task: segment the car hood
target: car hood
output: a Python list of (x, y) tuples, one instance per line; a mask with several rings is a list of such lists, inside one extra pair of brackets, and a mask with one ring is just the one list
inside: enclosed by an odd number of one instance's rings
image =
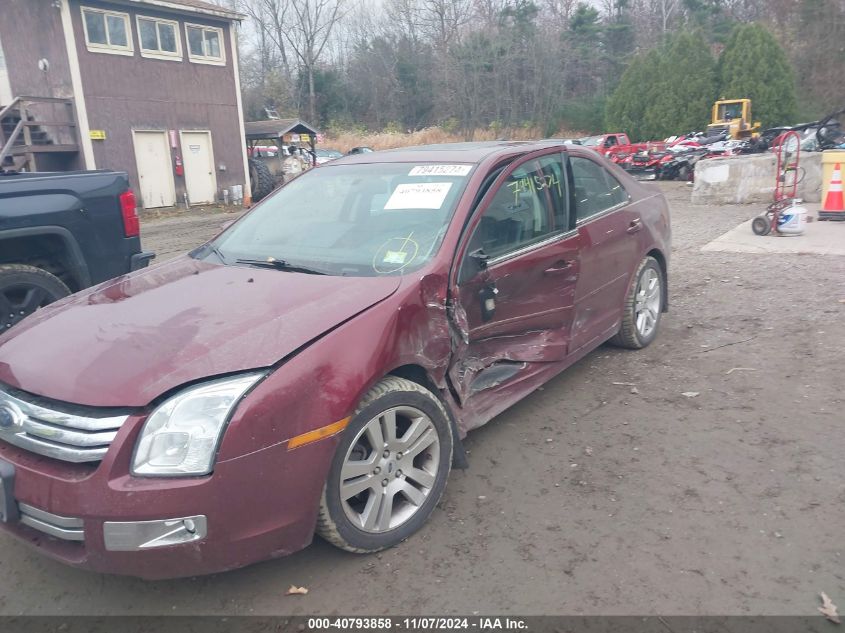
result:
[(0, 382), (43, 396), (67, 402), (96, 406), (143, 406), (174, 387), (206, 377), (270, 366), (347, 320), (393, 294), (399, 286), (400, 277), (356, 277), (324, 276), (247, 267), (215, 265), (186, 257), (113, 280), (41, 309), (0, 338)]

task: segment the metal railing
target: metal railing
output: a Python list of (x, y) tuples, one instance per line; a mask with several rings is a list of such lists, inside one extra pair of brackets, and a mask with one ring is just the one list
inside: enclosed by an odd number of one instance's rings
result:
[[(25, 159), (24, 165), (35, 166), (35, 154), (43, 152), (78, 151), (79, 143), (74, 102), (71, 98), (21, 96), (16, 98), (0, 111), (0, 169), (8, 156), (24, 155)], [(32, 128), (57, 128), (57, 135), (66, 132), (69, 138), (67, 143), (33, 143)], [(67, 116), (66, 120), (29, 120), (31, 105), (50, 105), (51, 117), (55, 114), (56, 106), (63, 106)], [(7, 138), (2, 126), (2, 121), (17, 109), (19, 120)]]

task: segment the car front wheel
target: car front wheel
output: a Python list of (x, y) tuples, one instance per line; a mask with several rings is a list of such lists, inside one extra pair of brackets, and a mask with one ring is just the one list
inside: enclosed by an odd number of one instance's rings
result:
[(642, 260), (634, 276), (623, 307), (621, 327), (618, 332), (611, 340), (612, 344), (631, 349), (641, 349), (650, 344), (656, 337), (663, 309), (665, 278), (661, 267), (655, 258), (648, 256)]
[(388, 376), (375, 385), (363, 399), (339, 443), (322, 496), (316, 531), (325, 539), (344, 550), (361, 553), (374, 552), (396, 545), (420, 529), (431, 514), (445, 487), (451, 465), (453, 441), (448, 414), (437, 397), (419, 384), (399, 377)]

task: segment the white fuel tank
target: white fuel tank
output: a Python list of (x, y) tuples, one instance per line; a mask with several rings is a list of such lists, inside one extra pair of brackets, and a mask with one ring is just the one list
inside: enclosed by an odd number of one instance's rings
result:
[(807, 212), (806, 208), (799, 204), (801, 200), (796, 199), (791, 206), (783, 210), (780, 214), (777, 225), (777, 230), (780, 234), (787, 235), (799, 235), (804, 233), (807, 221)]

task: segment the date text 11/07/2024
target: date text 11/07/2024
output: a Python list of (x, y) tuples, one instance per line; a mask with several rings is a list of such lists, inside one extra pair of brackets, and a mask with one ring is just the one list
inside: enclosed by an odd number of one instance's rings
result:
[(473, 630), (480, 631), (513, 630), (528, 631), (528, 625), (522, 618), (479, 616), (471, 617), (404, 617), (400, 618), (382, 617), (346, 617), (324, 618), (308, 618), (306, 631), (314, 631), (347, 630), (345, 631), (362, 630), (434, 631), (445, 630)]

